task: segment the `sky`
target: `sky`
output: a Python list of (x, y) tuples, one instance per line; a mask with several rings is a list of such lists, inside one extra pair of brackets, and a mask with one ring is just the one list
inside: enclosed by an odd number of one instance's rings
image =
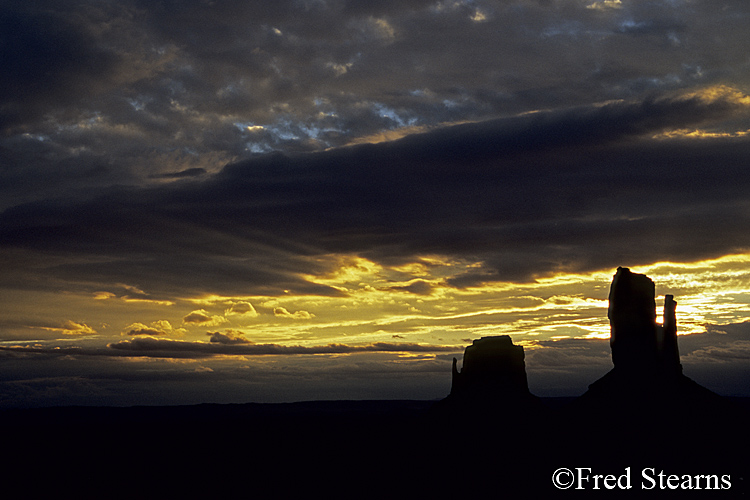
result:
[(656, 283), (658, 309), (666, 293), (675, 295), (683, 373), (708, 388), (727, 396), (750, 396), (750, 56), (746, 48), (750, 6), (744, 0), (375, 0), (281, 0), (270, 2), (239, 0), (43, 0), (28, 2), (0, 1), (0, 327), (0, 407), (278, 402), (329, 399), (436, 399), (449, 394), (452, 361), (476, 338), (507, 333), (524, 348), (530, 391), (539, 396), (577, 396), (612, 367), (606, 311), (609, 286), (618, 265), (649, 275)]

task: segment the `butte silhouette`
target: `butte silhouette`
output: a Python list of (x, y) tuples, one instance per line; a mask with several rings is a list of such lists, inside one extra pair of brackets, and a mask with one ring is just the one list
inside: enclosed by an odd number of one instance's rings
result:
[[(573, 422), (582, 420), (590, 422), (589, 429), (618, 427), (622, 432), (609, 435), (608, 439), (621, 441), (625, 447), (649, 433), (659, 434), (666, 423), (675, 433), (682, 423), (698, 416), (719, 425), (721, 419), (734, 417), (733, 409), (726, 399), (698, 384), (682, 373), (677, 336), (676, 303), (672, 295), (665, 295), (663, 325), (656, 322), (655, 283), (647, 276), (631, 272), (628, 268), (619, 267), (610, 287), (608, 313), (611, 329), (610, 345), (614, 368), (590, 385), (586, 392), (574, 400), (564, 412), (555, 412), (556, 417)], [(549, 418), (550, 410), (528, 390), (523, 347), (514, 345), (508, 335), (479, 338), (465, 349), (462, 371), (457, 370), (457, 359), (453, 360), (451, 393), (435, 405), (436, 413), (475, 418), (477, 414), (522, 415), (532, 420)]]
[[(607, 406), (616, 407), (620, 414), (639, 410), (643, 405), (664, 409), (716, 402), (722, 398), (683, 375), (677, 340), (676, 304), (673, 295), (665, 295), (663, 325), (656, 322), (655, 284), (649, 277), (631, 272), (628, 268), (618, 267), (610, 288), (608, 313), (611, 329), (610, 344), (614, 368), (604, 376), (590, 385), (588, 391), (578, 399), (577, 405), (582, 407)], [(457, 370), (457, 359), (453, 360), (451, 393), (441, 402), (442, 406), (489, 409), (504, 407), (510, 404), (532, 406), (538, 404), (538, 399), (529, 392), (525, 367), (523, 346), (514, 345), (509, 335), (482, 337), (465, 349), (462, 371)]]
[(527, 417), (537, 412), (540, 408), (540, 400), (529, 391), (525, 366), (523, 346), (513, 345), (510, 335), (483, 337), (475, 341), (465, 349), (461, 372), (457, 368), (457, 359), (453, 358), (452, 383), (450, 394), (436, 405), (436, 409), (457, 416), (475, 417), (479, 414), (486, 415), (498, 415), (509, 410), (516, 414), (523, 413)]
[(611, 329), (610, 345), (614, 368), (591, 384), (586, 392), (561, 408), (553, 408), (529, 392), (525, 369), (523, 346), (515, 346), (508, 335), (480, 338), (466, 348), (460, 373), (454, 360), (451, 393), (434, 406), (436, 415), (448, 417), (448, 421), (473, 425), (477, 422), (495, 422), (490, 433), (485, 426), (481, 434), (483, 448), (513, 450), (508, 466), (518, 474), (517, 464), (525, 461), (558, 468), (562, 463), (583, 463), (602, 466), (657, 466), (698, 472), (717, 469), (746, 473), (746, 460), (737, 461), (734, 457), (747, 455), (746, 412), (725, 398), (701, 386), (682, 373), (677, 338), (676, 303), (672, 295), (665, 295), (663, 325), (656, 322), (655, 284), (649, 277), (619, 267), (610, 287), (608, 315)]

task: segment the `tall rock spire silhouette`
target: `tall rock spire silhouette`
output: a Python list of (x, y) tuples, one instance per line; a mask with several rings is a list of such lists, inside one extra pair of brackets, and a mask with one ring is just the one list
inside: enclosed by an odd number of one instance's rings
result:
[[(602, 377), (591, 384), (586, 392), (565, 409), (563, 421), (570, 428), (580, 432), (557, 436), (554, 446), (563, 451), (566, 460), (604, 460), (619, 467), (635, 464), (668, 464), (674, 471), (747, 470), (735, 457), (747, 452), (746, 417), (732, 402), (705, 388), (683, 374), (678, 348), (676, 302), (672, 295), (665, 295), (662, 325), (656, 322), (655, 285), (650, 278), (620, 266), (615, 274), (610, 288), (608, 314), (611, 329), (610, 346), (614, 367)], [(722, 429), (728, 433), (717, 439), (709, 431)]]
[(665, 295), (663, 325), (657, 325), (656, 320), (655, 286), (652, 280), (645, 275), (632, 273), (628, 268), (619, 267), (615, 275), (610, 289), (608, 315), (611, 326), (611, 337), (610, 341), (613, 363), (623, 371), (640, 373), (657, 370), (667, 373), (674, 372), (681, 372), (677, 343), (676, 304), (672, 295)]
[(677, 343), (676, 303), (672, 295), (665, 295), (663, 325), (656, 324), (655, 284), (649, 277), (631, 272), (628, 268), (620, 267), (615, 274), (610, 288), (608, 313), (611, 329), (610, 345), (614, 368), (603, 377), (591, 384), (581, 399), (585, 404), (605, 404), (619, 406), (624, 410), (636, 411), (643, 403), (658, 407), (682, 407), (696, 401), (719, 397), (683, 375)]

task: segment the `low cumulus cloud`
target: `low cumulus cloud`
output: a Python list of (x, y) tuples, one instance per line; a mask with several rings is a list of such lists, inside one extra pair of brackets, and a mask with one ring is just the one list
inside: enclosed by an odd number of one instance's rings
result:
[(232, 303), (232, 304), (229, 308), (225, 310), (225, 316), (238, 315), (244, 317), (249, 317), (251, 318), (260, 316), (254, 307), (250, 302), (242, 301)]
[(83, 322), (79, 322), (70, 320), (66, 320), (59, 323), (51, 322), (50, 323), (37, 321), (31, 322), (19, 322), (9, 321), (3, 322), (3, 327), (8, 327), (15, 328), (20, 327), (34, 331), (42, 330), (49, 333), (44, 337), (53, 337), (64, 338), (79, 337), (95, 335), (99, 333), (96, 329)]
[(214, 326), (222, 324), (228, 321), (225, 317), (217, 315), (212, 315), (204, 309), (195, 310), (186, 315), (183, 319), (183, 324), (206, 326)]
[(222, 344), (247, 344), (254, 343), (246, 338), (244, 332), (228, 329), (223, 332), (208, 332), (207, 335), (210, 336), (210, 342)]
[(186, 330), (179, 328), (175, 329), (168, 320), (157, 320), (148, 325), (138, 322), (130, 324), (122, 331), (122, 335), (135, 336), (139, 335), (152, 336), (166, 336), (183, 335)]
[(68, 336), (89, 335), (97, 334), (97, 331), (88, 325), (84, 323), (80, 323), (69, 320), (64, 322), (62, 326), (58, 328), (52, 328), (52, 330), (58, 331), (64, 335)]
[(313, 314), (303, 310), (292, 312), (283, 307), (276, 307), (273, 311), (276, 317), (292, 319), (303, 320), (311, 319), (315, 316)]

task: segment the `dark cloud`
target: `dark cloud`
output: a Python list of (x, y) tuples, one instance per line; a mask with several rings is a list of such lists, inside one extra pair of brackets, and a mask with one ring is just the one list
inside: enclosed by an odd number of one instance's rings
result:
[(747, 376), (750, 371), (750, 322), (722, 325), (707, 325), (705, 333), (679, 336), (678, 340), (684, 374), (701, 384), (722, 395), (735, 396), (745, 396), (743, 387), (747, 387)]
[(208, 172), (204, 168), (196, 167), (187, 169), (176, 172), (170, 172), (151, 176), (152, 178), (171, 179), (175, 179), (189, 177), (195, 177), (204, 175)]
[[(743, 395), (742, 389), (746, 384), (747, 373), (750, 368), (750, 322), (723, 325), (707, 325), (705, 332), (678, 336), (678, 344), (684, 374), (704, 386), (723, 395)], [(553, 395), (582, 395), (590, 384), (612, 368), (609, 339), (559, 339), (539, 341), (533, 348), (525, 350), (525, 362), (532, 392), (540, 396)]]
[(245, 292), (273, 295), (289, 290), (303, 294), (340, 295), (342, 291), (306, 281), (300, 276), (328, 273), (337, 263), (324, 257), (333, 253), (355, 253), (383, 263), (413, 262), (420, 255), (441, 253), (484, 264), (448, 282), (457, 288), (492, 281), (527, 281), (553, 272), (607, 269), (662, 260), (690, 261), (746, 250), (748, 178), (743, 160), (750, 154), (749, 139), (659, 140), (651, 136), (670, 129), (692, 127), (729, 118), (745, 110), (741, 97), (731, 92), (718, 98), (678, 97), (587, 107), (448, 127), (386, 143), (362, 145), (311, 154), (289, 155), (278, 153), (232, 164), (207, 180), (147, 189), (115, 189), (89, 201), (38, 202), (7, 209), (0, 217), (0, 244), (5, 252), (22, 261), (52, 251), (61, 256), (59, 263), (25, 271), (28, 276), (55, 276), (58, 280), (133, 283), (157, 295), (201, 290), (227, 294)]
[(109, 348), (132, 356), (183, 357), (221, 355), (278, 355), (311, 354), (341, 354), (361, 352), (437, 352), (456, 349), (452, 346), (426, 345), (404, 343), (391, 343), (379, 342), (366, 345), (355, 345), (333, 344), (322, 346), (286, 346), (275, 344), (259, 344), (214, 342), (208, 343), (149, 338), (139, 338), (109, 344)]
[(248, 344), (253, 342), (244, 337), (244, 333), (228, 330), (223, 333), (221, 332), (209, 332), (206, 334), (210, 336), (210, 342), (224, 344)]
[(746, 5), (739, 2), (672, 2), (623, 2), (620, 9), (596, 10), (579, 1), (449, 2), (298, 2), (146, 2), (134, 0), (105, 3), (86, 0), (72, 4), (45, 0), (31, 3), (3, 2), (2, 26), (0, 96), (0, 210), (28, 201), (61, 196), (92, 197), (103, 187), (197, 180), (236, 160), (276, 150), (290, 153), (322, 150), (411, 127), (433, 128), (443, 123), (479, 120), (548, 108), (555, 109), (616, 99), (643, 99), (646, 95), (721, 83), (743, 87), (747, 81), (745, 38)]
[[(236, 402), (240, 400), (281, 401), (357, 397), (387, 398), (424, 399), (444, 397), (450, 391), (450, 364), (453, 357), (461, 358), (462, 348), (401, 343), (380, 343), (358, 346), (334, 345), (304, 347), (227, 341), (240, 335), (227, 330), (222, 332), (209, 332), (212, 342), (192, 342), (152, 338), (138, 338), (114, 343), (107, 347), (83, 346), (30, 346), (0, 347), (0, 407), (59, 404), (149, 404), (186, 404), (210, 401)], [(612, 368), (608, 339), (559, 339), (539, 341), (536, 346), (525, 349), (525, 362), (531, 392), (539, 396), (577, 396), (584, 393), (590, 384)], [(679, 340), (684, 373), (702, 385), (726, 395), (743, 394), (748, 366), (747, 357), (737, 362), (735, 347), (749, 341), (747, 323), (711, 326), (702, 334), (680, 335)], [(172, 363), (157, 367), (160, 358), (196, 359), (205, 362), (221, 359), (222, 355), (257, 356), (252, 364), (209, 369), (211, 365), (192, 366), (182, 369)], [(385, 362), (381, 356), (393, 356), (401, 352), (430, 354), (430, 358), (418, 361), (410, 355), (403, 363)], [(735, 353), (733, 358), (703, 356), (709, 352)], [(345, 354), (352, 356), (312, 357), (307, 354)], [(130, 358), (126, 365), (116, 362), (121, 356)], [(299, 358), (283, 354), (304, 355)]]
[(562, 339), (538, 341), (534, 347), (525, 349), (525, 363), (530, 391), (539, 397), (579, 396), (586, 392), (589, 385), (604, 375), (613, 368), (610, 351), (609, 339), (569, 339)]
[[(482, 119), (504, 114), (639, 96), (646, 92), (672, 90), (707, 84), (747, 81), (744, 44), (745, 4), (725, 1), (719, 9), (714, 2), (623, 2), (620, 9), (600, 11), (578, 1), (450, 2), (415, 1), (407, 2), (254, 2), (147, 2), (132, 0), (114, 3), (83, 1), (73, 5), (50, 1), (3, 4), (1, 52), (5, 69), (0, 85), (4, 91), (0, 110), (11, 150), (43, 147), (76, 162), (92, 157), (111, 169), (112, 182), (143, 180), (197, 168), (213, 171), (229, 159), (269, 150), (304, 151), (343, 145), (358, 137), (410, 125), (433, 126), (443, 122)], [(175, 165), (175, 156), (221, 152), (219, 164)], [(17, 141), (27, 133), (23, 146)]]
[(408, 285), (402, 286), (398, 286), (390, 287), (390, 290), (399, 291), (404, 291), (419, 295), (430, 295), (433, 289), (433, 285), (423, 280), (417, 280)]
[(305, 401), (324, 399), (431, 399), (445, 396), (450, 388), (450, 361), (437, 361), (430, 355), (401, 357), (398, 352), (363, 351), (344, 356), (261, 356), (238, 363), (217, 356), (176, 363), (165, 357), (134, 357), (114, 349), (103, 349), (102, 355), (94, 355), (94, 349), (54, 354), (51, 349), (44, 353), (39, 348), (34, 352), (0, 350), (0, 408), (39, 406), (96, 405), (130, 406), (139, 405), (177, 405), (206, 403), (271, 402)]
[(408, 343), (393, 343), (379, 342), (363, 345), (332, 344), (317, 346), (311, 346), (268, 344), (256, 344), (248, 341), (242, 342), (237, 335), (215, 332), (211, 332), (211, 342), (187, 341), (149, 337), (139, 337), (108, 344), (107, 348), (61, 347), (48, 348), (40, 346), (26, 346), (0, 347), (1, 350), (11, 354), (20, 354), (29, 353), (56, 357), (69, 355), (84, 356), (136, 356), (178, 358), (200, 358), (221, 355), (244, 356), (263, 356), (313, 354), (343, 354), (367, 352), (395, 352), (428, 353), (454, 351), (455, 346), (427, 345)]
[(7, 133), (10, 127), (17, 126), (39, 118), (47, 108), (74, 103), (102, 84), (119, 61), (119, 57), (113, 52), (99, 47), (84, 20), (53, 9), (40, 9), (28, 4), (17, 4), (10, 8), (7, 4), (12, 2), (4, 2), (0, 13), (0, 66), (4, 69), (0, 75), (0, 132)]
[(535, 344), (542, 348), (526, 349), (526, 363), (529, 370), (537, 372), (544, 371), (556, 371), (575, 372), (582, 369), (597, 368), (611, 369), (612, 365), (610, 351), (609, 339), (561, 339), (540, 341)]
[(150, 326), (139, 323), (135, 323), (128, 326), (123, 332), (124, 335), (145, 335), (150, 336), (167, 335), (171, 333), (171, 329), (166, 329), (162, 327), (155, 325)]
[(679, 337), (679, 346), (683, 361), (687, 363), (709, 361), (721, 362), (741, 360), (750, 364), (750, 322), (723, 325), (706, 325), (706, 333), (688, 335)]

